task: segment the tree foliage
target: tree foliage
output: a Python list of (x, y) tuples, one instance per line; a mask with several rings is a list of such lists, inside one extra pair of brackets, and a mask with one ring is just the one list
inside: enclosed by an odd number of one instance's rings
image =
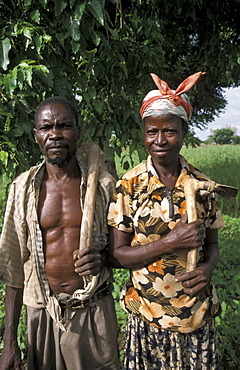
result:
[(211, 136), (213, 141), (217, 144), (221, 145), (228, 144), (232, 144), (234, 140), (235, 132), (230, 128), (225, 127), (227, 128), (218, 129), (214, 130), (212, 135)]
[(164, 0), (6, 0), (0, 2), (0, 81), (1, 89), (0, 112), (0, 172), (7, 171), (9, 175), (14, 176), (39, 160), (39, 153), (35, 146), (31, 133), (33, 114), (36, 107), (44, 98), (54, 95), (61, 95), (74, 103), (79, 113), (83, 139), (96, 141), (113, 158), (114, 151), (120, 152), (121, 147), (129, 143), (132, 151), (141, 145), (142, 137), (139, 109), (142, 99), (151, 88), (155, 88), (149, 73), (154, 72), (169, 83), (170, 87), (176, 88), (180, 82), (191, 74), (200, 70), (208, 72), (189, 93), (195, 111), (194, 126), (202, 127), (212, 120), (224, 107), (226, 102), (222, 94), (222, 88), (239, 85), (240, 68), (238, 0), (218, 0), (211, 2), (204, 0), (169, 1)]
[(209, 135), (207, 140), (205, 142), (206, 144), (210, 144), (214, 143), (220, 145), (234, 144), (235, 145), (240, 144), (240, 136), (236, 135), (237, 129), (234, 127), (225, 127), (223, 128), (214, 130), (211, 135)]

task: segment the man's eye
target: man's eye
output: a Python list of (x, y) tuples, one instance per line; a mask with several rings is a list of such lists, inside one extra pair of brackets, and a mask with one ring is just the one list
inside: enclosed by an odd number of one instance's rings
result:
[(43, 125), (45, 126), (42, 126), (38, 129), (43, 130), (47, 130), (51, 128), (51, 126), (47, 125)]

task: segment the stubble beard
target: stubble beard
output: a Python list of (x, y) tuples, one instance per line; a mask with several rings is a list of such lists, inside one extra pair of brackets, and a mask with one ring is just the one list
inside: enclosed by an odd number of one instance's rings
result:
[(56, 158), (48, 157), (50, 156), (46, 155), (46, 161), (51, 164), (60, 166), (61, 165), (69, 163), (70, 160), (76, 152), (76, 151), (73, 153), (71, 153), (68, 151), (66, 156), (63, 158)]

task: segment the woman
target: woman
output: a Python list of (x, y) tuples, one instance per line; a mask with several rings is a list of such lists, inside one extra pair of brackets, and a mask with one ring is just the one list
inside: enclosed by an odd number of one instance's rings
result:
[[(214, 197), (206, 193), (197, 195), (198, 221), (187, 223), (186, 205), (184, 193), (184, 182), (189, 176), (202, 180), (208, 180), (206, 176), (187, 162), (179, 153), (186, 135), (188, 122), (193, 112), (186, 93), (203, 73), (199, 71), (182, 82), (176, 91), (172, 91), (166, 83), (152, 73), (152, 77), (158, 88), (148, 93), (143, 102), (140, 113), (143, 120), (145, 144), (149, 154), (147, 160), (128, 172), (117, 183), (108, 216), (112, 239), (110, 250), (110, 256), (113, 266), (130, 269), (131, 277), (124, 287), (121, 299), (121, 305), (128, 312), (124, 369), (170, 369), (174, 370), (191, 369), (217, 369), (217, 359), (214, 318), (219, 312), (219, 303), (210, 278), (218, 260), (218, 240), (217, 229), (224, 225), (223, 220)], [(198, 265), (194, 271), (186, 273), (187, 252), (193, 248), (198, 248)]]

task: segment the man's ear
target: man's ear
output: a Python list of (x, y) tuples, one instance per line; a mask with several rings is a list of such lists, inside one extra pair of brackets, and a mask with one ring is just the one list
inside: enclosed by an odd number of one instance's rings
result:
[(33, 130), (33, 134), (35, 142), (38, 144), (37, 137), (36, 138), (36, 133), (37, 131), (35, 127)]

